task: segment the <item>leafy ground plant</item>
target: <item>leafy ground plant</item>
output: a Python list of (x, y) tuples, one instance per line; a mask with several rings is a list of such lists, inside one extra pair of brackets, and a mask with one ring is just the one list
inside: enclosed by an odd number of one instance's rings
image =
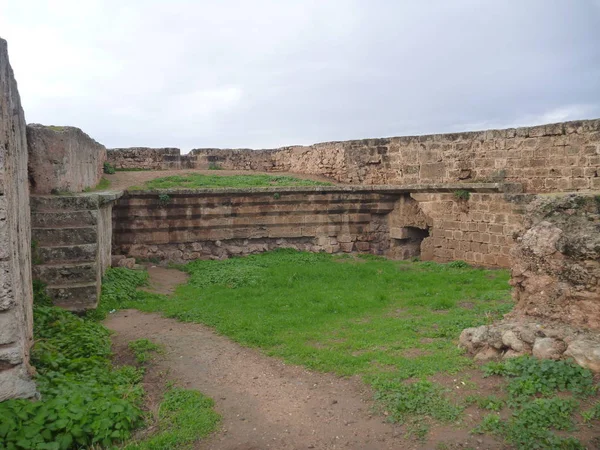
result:
[(141, 372), (133, 367), (112, 368), (110, 361), (110, 341), (108, 331), (98, 323), (80, 318), (71, 313), (55, 307), (45, 306), (48, 300), (38, 286), (34, 312), (34, 332), (36, 343), (32, 350), (32, 362), (37, 370), (36, 382), (42, 398), (38, 401), (20, 400), (10, 400), (0, 403), (0, 448), (11, 449), (45, 449), (58, 450), (94, 446), (108, 447), (129, 437), (133, 429), (141, 424), (141, 408), (142, 390), (140, 386)]
[(186, 188), (192, 189), (197, 188), (227, 188), (266, 187), (289, 186), (320, 186), (331, 185), (331, 183), (303, 179), (287, 176), (263, 175), (235, 175), (229, 176), (207, 175), (190, 173), (186, 175), (179, 175), (163, 177), (148, 181), (141, 187), (133, 187), (129, 190), (151, 189)]

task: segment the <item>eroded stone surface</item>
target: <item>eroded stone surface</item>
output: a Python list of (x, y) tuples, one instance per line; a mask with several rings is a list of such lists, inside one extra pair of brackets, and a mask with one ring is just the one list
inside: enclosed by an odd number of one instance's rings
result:
[(57, 126), (46, 126), (38, 124), (28, 124), (27, 129), (27, 142), (29, 154), (29, 170), (32, 194), (49, 194), (55, 192), (64, 192), (77, 193), (96, 186), (99, 182), (103, 173), (103, 165), (106, 160), (106, 148), (94, 140), (81, 130), (75, 127)]
[(15, 397), (30, 397), (36, 394), (35, 386), (31, 379), (31, 369), (29, 365), (29, 350), (32, 343), (32, 311), (31, 250), (29, 204), (29, 193), (27, 171), (27, 154), (25, 121), (16, 82), (9, 61), (6, 41), (0, 38), (0, 250), (0, 347), (0, 401)]

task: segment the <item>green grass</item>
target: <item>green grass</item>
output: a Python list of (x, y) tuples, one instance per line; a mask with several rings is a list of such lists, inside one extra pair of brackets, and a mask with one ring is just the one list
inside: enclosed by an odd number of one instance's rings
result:
[(154, 343), (147, 339), (137, 339), (137, 340), (129, 342), (128, 347), (134, 354), (136, 361), (140, 364), (147, 362), (151, 357), (151, 352), (163, 352), (162, 347)]
[(214, 404), (213, 400), (196, 391), (171, 386), (165, 393), (159, 408), (155, 433), (140, 442), (134, 442), (125, 446), (123, 450), (175, 450), (192, 448), (192, 444), (198, 440), (207, 436), (218, 428), (221, 418), (213, 409)]
[(263, 348), (266, 353), (312, 369), (346, 375), (360, 374), (374, 379), (389, 376), (397, 378), (421, 377), (441, 372), (455, 372), (471, 364), (471, 359), (463, 355), (456, 345), (457, 337), (464, 328), (480, 324), (490, 317), (497, 317), (511, 309), (507, 271), (457, 267), (427, 262), (421, 263), (397, 262), (380, 259), (341, 258), (330, 255), (281, 250), (263, 254), (220, 261), (197, 260), (183, 267), (191, 276), (187, 284), (178, 288), (174, 296), (167, 301), (163, 296), (141, 293), (131, 305), (144, 311), (157, 311), (184, 321), (204, 323), (244, 345)]
[(111, 181), (104, 177), (102, 177), (100, 181), (95, 187), (91, 188), (92, 187), (85, 188), (83, 192), (92, 192), (101, 191), (109, 189), (110, 185), (111, 185)]
[(136, 186), (129, 188), (130, 190), (151, 189), (188, 188), (188, 189), (203, 188), (237, 188), (260, 187), (295, 186), (322, 186), (331, 185), (331, 183), (302, 179), (286, 176), (260, 175), (239, 175), (225, 176), (194, 174), (191, 173), (186, 175), (178, 175), (159, 178), (145, 182), (143, 186)]

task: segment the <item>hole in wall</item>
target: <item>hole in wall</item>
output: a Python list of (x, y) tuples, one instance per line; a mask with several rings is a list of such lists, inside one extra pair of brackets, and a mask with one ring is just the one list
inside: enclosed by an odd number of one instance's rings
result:
[(408, 226), (395, 229), (390, 233), (391, 241), (391, 256), (395, 259), (400, 259), (405, 260), (421, 256), (421, 244), (425, 238), (429, 237), (429, 228), (421, 228)]

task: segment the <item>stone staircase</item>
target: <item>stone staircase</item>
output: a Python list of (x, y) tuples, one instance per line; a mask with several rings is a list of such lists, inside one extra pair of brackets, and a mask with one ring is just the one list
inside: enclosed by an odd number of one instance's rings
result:
[(47, 292), (56, 305), (72, 311), (81, 311), (96, 307), (100, 294), (101, 280), (106, 268), (110, 265), (110, 255), (112, 224), (111, 212), (113, 203), (122, 193), (110, 192), (61, 196), (31, 196), (31, 206), (33, 261), (33, 278), (43, 281), (47, 286)]

